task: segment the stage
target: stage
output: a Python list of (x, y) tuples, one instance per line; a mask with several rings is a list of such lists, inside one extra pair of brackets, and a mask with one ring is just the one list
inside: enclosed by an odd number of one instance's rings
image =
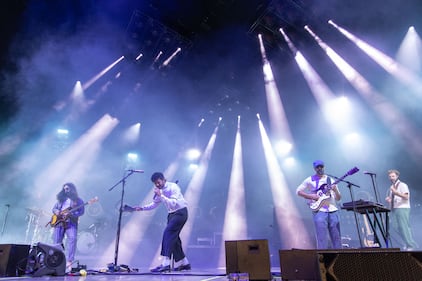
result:
[[(124, 279), (126, 281), (152, 281), (156, 280), (167, 281), (209, 281), (213, 280), (217, 281), (224, 280), (237, 280), (235, 279), (230, 279), (228, 275), (226, 275), (225, 269), (194, 270), (179, 272), (157, 273), (150, 273), (148, 269), (137, 270), (139, 272), (101, 272), (101, 270), (89, 270), (88, 268), (86, 276), (81, 276), (81, 274), (77, 273), (68, 274), (64, 276), (53, 276), (47, 275), (39, 277), (26, 276), (14, 277), (6, 277), (0, 278), (0, 280), (47, 280), (51, 281), (62, 280), (77, 280), (84, 281), (82, 280), (93, 281), (111, 281)], [(273, 280), (281, 280), (279, 268), (274, 268), (273, 276)]]

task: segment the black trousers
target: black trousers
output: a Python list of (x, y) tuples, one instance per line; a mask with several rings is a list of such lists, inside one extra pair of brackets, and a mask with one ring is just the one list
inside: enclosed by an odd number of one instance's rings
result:
[(177, 262), (181, 260), (185, 257), (182, 247), (182, 243), (179, 235), (188, 218), (188, 212), (186, 207), (173, 213), (169, 213), (167, 219), (167, 225), (164, 231), (162, 240), (162, 244), (161, 255), (169, 257), (170, 259), (173, 254), (173, 259)]

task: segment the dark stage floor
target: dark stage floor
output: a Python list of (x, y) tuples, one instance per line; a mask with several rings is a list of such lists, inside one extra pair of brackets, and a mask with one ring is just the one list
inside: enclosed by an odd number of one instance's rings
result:
[[(53, 276), (47, 275), (39, 277), (26, 276), (14, 277), (6, 277), (0, 278), (0, 280), (49, 280), (54, 281), (58, 280), (99, 281), (113, 281), (118, 280), (133, 281), (137, 280), (144, 281), (152, 281), (156, 280), (167, 281), (212, 281), (231, 280), (228, 275), (226, 275), (225, 269), (214, 269), (198, 271), (194, 270), (182, 272), (172, 272), (159, 274), (151, 273), (146, 268), (145, 271), (133, 272), (100, 272), (92, 270), (88, 270), (88, 276), (82, 276), (76, 273), (72, 275), (60, 276)], [(281, 280), (280, 271), (277, 267), (273, 273), (273, 280)]]

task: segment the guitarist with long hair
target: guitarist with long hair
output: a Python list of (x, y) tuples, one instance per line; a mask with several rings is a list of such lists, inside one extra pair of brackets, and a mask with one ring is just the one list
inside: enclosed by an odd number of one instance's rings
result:
[(320, 160), (313, 161), (313, 165), (315, 174), (305, 179), (298, 187), (296, 191), (297, 195), (307, 199), (311, 210), (313, 211), (313, 219), (315, 228), (317, 244), (318, 249), (329, 249), (329, 242), (328, 237), (330, 237), (333, 249), (338, 249), (342, 248), (340, 227), (340, 223), (336, 201), (341, 200), (341, 195), (333, 179), (326, 175), (324, 169), (324, 162)]
[(61, 190), (57, 195), (57, 201), (52, 209), (53, 215), (52, 219), (50, 223), (54, 228), (53, 233), (53, 243), (59, 245), (63, 245), (63, 240), (66, 234), (67, 239), (65, 248), (67, 261), (66, 267), (66, 271), (70, 273), (77, 246), (77, 236), (79, 217), (84, 214), (84, 202), (78, 195), (75, 184), (69, 182), (64, 184)]

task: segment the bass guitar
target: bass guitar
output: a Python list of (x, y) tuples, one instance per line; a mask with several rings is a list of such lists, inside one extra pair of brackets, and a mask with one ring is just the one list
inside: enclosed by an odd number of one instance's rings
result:
[(72, 212), (81, 208), (89, 204), (90, 204), (94, 203), (98, 201), (98, 197), (95, 197), (93, 198), (81, 205), (77, 206), (73, 208), (70, 207), (66, 209), (61, 211), (58, 215), (54, 214), (52, 216), (50, 220), (46, 225), (46, 226), (51, 225), (49, 226), (54, 227), (56, 226), (60, 223), (62, 222), (64, 223), (68, 217)]
[(312, 201), (309, 205), (312, 211), (318, 211), (331, 197), (331, 195), (330, 191), (332, 188), (332, 186), (337, 184), (343, 180), (345, 178), (350, 175), (352, 175), (359, 171), (358, 167), (354, 167), (346, 173), (346, 174), (339, 178), (334, 182), (330, 184), (324, 184), (318, 189), (317, 193), (319, 196), (318, 200), (316, 200)]

